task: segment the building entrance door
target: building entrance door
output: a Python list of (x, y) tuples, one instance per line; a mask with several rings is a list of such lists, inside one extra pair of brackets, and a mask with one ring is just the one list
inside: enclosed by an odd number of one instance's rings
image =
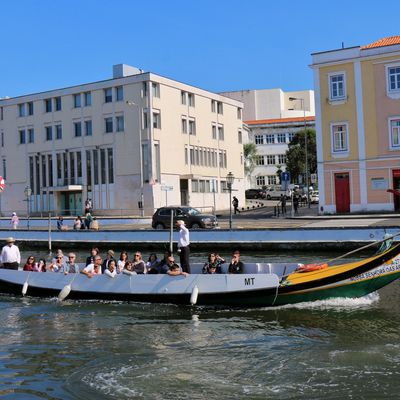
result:
[(82, 193), (80, 192), (61, 192), (60, 204), (61, 208), (60, 213), (63, 215), (78, 215), (82, 214)]
[(339, 173), (335, 175), (335, 191), (336, 213), (346, 213), (350, 212), (350, 194), (349, 173)]
[[(393, 189), (396, 191), (400, 191), (400, 170), (393, 170), (392, 175), (393, 173)], [(400, 209), (400, 196), (395, 194), (394, 194), (393, 198), (394, 202), (394, 209), (395, 211), (399, 211)]]
[(180, 182), (180, 189), (181, 201), (181, 205), (189, 205), (188, 193), (188, 180), (186, 179), (181, 179)]

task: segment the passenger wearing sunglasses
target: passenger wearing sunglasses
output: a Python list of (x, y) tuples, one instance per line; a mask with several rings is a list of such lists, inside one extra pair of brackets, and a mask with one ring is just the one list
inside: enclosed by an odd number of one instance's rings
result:
[(147, 273), (147, 270), (144, 261), (142, 260), (142, 256), (140, 252), (136, 251), (134, 254), (133, 267), (134, 271), (138, 274), (143, 274)]

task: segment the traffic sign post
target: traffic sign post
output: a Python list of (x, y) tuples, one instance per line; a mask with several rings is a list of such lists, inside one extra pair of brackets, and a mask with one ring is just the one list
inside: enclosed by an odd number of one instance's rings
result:
[(166, 207), (168, 204), (168, 192), (173, 190), (173, 186), (163, 185), (161, 187), (162, 192), (163, 191), (165, 191), (166, 199)]
[(287, 172), (282, 172), (281, 177), (281, 182), (282, 190), (287, 190), (290, 182), (290, 172), (285, 171)]

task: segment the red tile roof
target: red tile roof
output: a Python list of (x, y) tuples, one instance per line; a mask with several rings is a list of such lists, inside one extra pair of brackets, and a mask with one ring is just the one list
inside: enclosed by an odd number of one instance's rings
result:
[(393, 45), (400, 44), (400, 36), (390, 36), (392, 37), (383, 38), (376, 41), (367, 45), (361, 47), (362, 50), (380, 47), (388, 46)]
[[(270, 119), (261, 120), (257, 120), (243, 121), (248, 125), (255, 125), (268, 124), (272, 124), (290, 122), (302, 122), (304, 121), (304, 117), (292, 117), (290, 118)], [(315, 121), (315, 117), (313, 116), (306, 116), (306, 121)]]

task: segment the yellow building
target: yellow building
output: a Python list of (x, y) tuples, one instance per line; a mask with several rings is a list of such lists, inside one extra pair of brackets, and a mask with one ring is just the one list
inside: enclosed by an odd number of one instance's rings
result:
[(320, 208), (320, 213), (339, 213), (369, 211), (391, 211), (400, 209), (400, 198), (393, 189), (400, 189), (400, 35), (382, 39), (368, 45), (346, 48), (312, 54), (312, 67), (314, 71), (316, 112), (317, 149)]

